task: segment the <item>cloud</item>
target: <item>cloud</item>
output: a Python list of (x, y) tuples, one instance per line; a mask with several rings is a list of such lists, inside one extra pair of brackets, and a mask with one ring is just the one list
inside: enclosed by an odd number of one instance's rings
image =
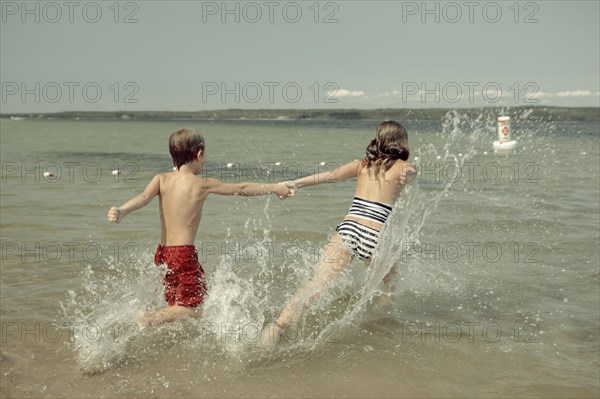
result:
[(354, 98), (365, 97), (365, 92), (360, 90), (356, 90), (352, 91), (344, 89), (337, 89), (339, 90), (330, 91), (326, 94), (331, 97), (338, 98)]
[[(590, 97), (595, 96), (593, 92), (589, 90), (576, 90), (572, 91), (563, 91), (556, 93), (557, 97)], [(598, 93), (595, 94), (598, 95)]]
[(530, 98), (537, 99), (552, 98), (556, 96), (553, 93), (538, 91), (534, 92), (529, 94)]
[(554, 93), (538, 91), (529, 95), (532, 98), (536, 98), (540, 99), (547, 98), (565, 98), (588, 97), (600, 97), (600, 92), (593, 92), (590, 90), (569, 90), (567, 91), (562, 91)]
[[(551, 92), (523, 90), (517, 93), (506, 87), (487, 87), (483, 90), (476, 90), (470, 91), (464, 87), (458, 91), (453, 88), (446, 90), (422, 90), (422, 88), (411, 86), (411, 90), (390, 88), (388, 91), (378, 92), (368, 95), (362, 90), (351, 90), (345, 89), (331, 90), (327, 92), (328, 98), (343, 99), (350, 101), (358, 101), (384, 107), (390, 107), (408, 104), (414, 105), (419, 103), (433, 105), (470, 105), (474, 106), (484, 104), (500, 105), (505, 104), (553, 104), (583, 104), (600, 99), (600, 92), (586, 89), (575, 89)], [(518, 98), (514, 97), (518, 94)]]

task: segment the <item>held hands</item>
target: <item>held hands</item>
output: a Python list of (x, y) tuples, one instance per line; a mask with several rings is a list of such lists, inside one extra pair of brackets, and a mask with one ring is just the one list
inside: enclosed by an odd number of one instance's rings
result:
[(281, 182), (276, 185), (276, 189), (274, 193), (278, 196), (279, 199), (284, 200), (286, 199), (294, 196), (297, 189), (296, 185), (294, 182), (290, 181), (285, 181), (287, 182)]
[(108, 221), (117, 224), (122, 220), (125, 215), (124, 213), (119, 210), (119, 208), (115, 207), (111, 207), (108, 213), (107, 218), (108, 216)]

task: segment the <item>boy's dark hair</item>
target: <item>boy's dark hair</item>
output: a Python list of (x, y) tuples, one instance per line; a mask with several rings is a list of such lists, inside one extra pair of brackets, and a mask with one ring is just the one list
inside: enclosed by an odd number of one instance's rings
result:
[(408, 134), (405, 128), (399, 123), (395, 121), (386, 121), (379, 124), (376, 133), (376, 137), (371, 141), (366, 150), (366, 156), (363, 162), (363, 166), (367, 166), (372, 173), (378, 178), (380, 174), (389, 170), (396, 160), (400, 159), (404, 161), (408, 160), (410, 153), (408, 143)]
[(204, 150), (205, 146), (203, 136), (191, 129), (179, 129), (171, 134), (169, 141), (169, 150), (173, 160), (174, 165), (178, 170), (183, 165), (194, 161), (199, 150)]

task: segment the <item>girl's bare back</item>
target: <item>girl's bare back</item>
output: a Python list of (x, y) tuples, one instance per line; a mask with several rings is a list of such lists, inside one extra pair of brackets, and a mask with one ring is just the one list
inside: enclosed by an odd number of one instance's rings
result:
[(398, 159), (395, 164), (390, 169), (378, 177), (374, 175), (373, 171), (366, 167), (359, 168), (355, 196), (371, 201), (384, 203), (385, 204), (393, 205), (406, 184), (409, 183), (416, 173), (416, 164), (407, 162)]

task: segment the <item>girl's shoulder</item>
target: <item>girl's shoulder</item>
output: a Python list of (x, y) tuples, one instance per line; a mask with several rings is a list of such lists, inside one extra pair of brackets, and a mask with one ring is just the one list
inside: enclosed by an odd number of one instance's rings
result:
[(397, 160), (388, 171), (388, 179), (402, 185), (412, 182), (417, 173), (417, 164), (415, 163), (401, 160)]
[(417, 164), (413, 162), (406, 161), (398, 159), (392, 166), (390, 169), (393, 169), (399, 173), (406, 173), (416, 169), (417, 168)]

